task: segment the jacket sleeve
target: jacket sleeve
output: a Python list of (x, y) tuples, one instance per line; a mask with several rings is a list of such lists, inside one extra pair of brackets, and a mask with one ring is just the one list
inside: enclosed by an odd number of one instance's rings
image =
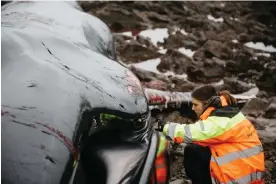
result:
[(178, 143), (183, 143), (181, 142), (190, 143), (198, 143), (201, 145), (207, 145), (214, 144), (219, 142), (226, 141), (233, 135), (224, 133), (234, 127), (237, 124), (245, 119), (246, 119), (245, 116), (240, 113), (233, 117), (234, 118), (212, 116), (204, 120), (197, 121), (195, 124), (184, 124), (170, 123), (165, 125), (163, 130), (164, 134), (168, 136), (173, 140)]

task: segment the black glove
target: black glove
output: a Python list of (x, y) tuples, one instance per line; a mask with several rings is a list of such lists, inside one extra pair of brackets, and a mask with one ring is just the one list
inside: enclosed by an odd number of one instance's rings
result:
[(164, 119), (157, 119), (157, 126), (156, 130), (162, 132), (165, 125), (166, 125), (166, 121), (165, 123)]

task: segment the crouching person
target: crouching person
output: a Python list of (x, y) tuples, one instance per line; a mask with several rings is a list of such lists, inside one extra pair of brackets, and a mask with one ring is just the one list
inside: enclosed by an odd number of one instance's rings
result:
[(264, 154), (262, 146), (256, 130), (251, 123), (238, 109), (236, 99), (230, 95), (229, 91), (222, 91), (218, 93), (212, 85), (205, 85), (197, 88), (192, 92), (192, 97), (193, 109), (200, 119), (194, 124), (183, 124), (171, 123), (165, 124), (162, 128), (164, 134), (170, 137), (175, 143), (186, 143), (189, 145), (185, 148), (184, 157), (185, 163), (184, 165), (187, 176), (191, 179), (193, 184), (207, 184), (211, 183), (216, 184), (264, 184)]

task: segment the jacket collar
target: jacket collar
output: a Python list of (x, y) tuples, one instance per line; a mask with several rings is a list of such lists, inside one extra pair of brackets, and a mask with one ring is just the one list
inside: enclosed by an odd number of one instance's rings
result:
[(200, 117), (200, 120), (206, 120), (212, 112), (213, 111), (216, 109), (213, 107), (209, 107), (200, 115), (199, 119)]
[[(201, 115), (199, 118), (201, 119), (199, 120), (206, 120), (215, 109), (214, 107), (208, 107)], [(221, 97), (220, 95), (220, 101), (222, 106), (224, 107), (228, 105), (226, 98), (222, 95)]]

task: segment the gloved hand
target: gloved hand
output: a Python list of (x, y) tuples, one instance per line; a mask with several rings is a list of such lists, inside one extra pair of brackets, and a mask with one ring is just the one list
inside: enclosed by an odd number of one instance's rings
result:
[(157, 118), (157, 126), (156, 130), (162, 132), (165, 125), (166, 125), (166, 121), (165, 123), (164, 119), (159, 118), (158, 120)]

